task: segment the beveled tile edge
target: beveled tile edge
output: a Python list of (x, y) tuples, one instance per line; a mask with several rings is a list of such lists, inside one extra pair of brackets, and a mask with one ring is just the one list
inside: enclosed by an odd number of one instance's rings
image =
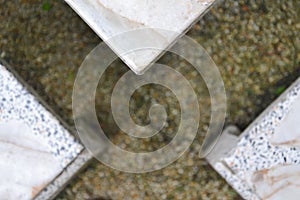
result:
[(53, 199), (62, 191), (75, 176), (89, 164), (93, 157), (87, 150), (83, 150), (75, 160), (74, 160), (50, 183), (34, 198), (34, 200), (38, 200)]
[(197, 16), (191, 24), (183, 29), (182, 33), (181, 33), (174, 37), (172, 42), (167, 46), (166, 47), (164, 51), (160, 51), (162, 52), (156, 56), (150, 63), (141, 70), (137, 71), (136, 69), (135, 71), (133, 70), (137, 75), (140, 75), (144, 73), (167, 52), (176, 44), (178, 40), (188, 32), (203, 16), (208, 13), (213, 6), (217, 3), (219, 3), (219, 0), (214, 0), (213, 2), (209, 4), (207, 8), (198, 16)]
[[(231, 150), (227, 150), (227, 152), (218, 152), (218, 154), (222, 154), (227, 156), (222, 157), (218, 157), (219, 161), (213, 160), (208, 157), (207, 159), (211, 166), (235, 189), (244, 199), (251, 200), (259, 200), (260, 198), (247, 182), (243, 179), (230, 168), (224, 159), (232, 153), (239, 146), (237, 146), (243, 138), (247, 136), (253, 130), (262, 122), (270, 118), (270, 114), (279, 104), (284, 107), (278, 112), (281, 112), (282, 117), (276, 125), (275, 123), (271, 126), (277, 126), (284, 118), (292, 106), (295, 99), (295, 94), (300, 92), (300, 78), (298, 78), (288, 89), (275, 100), (255, 119), (243, 132), (238, 138), (238, 140), (232, 141), (237, 144)], [(219, 143), (222, 142), (220, 139)], [(213, 150), (212, 153), (213, 155)]]
[(235, 146), (238, 142), (239, 138), (237, 135), (239, 135), (240, 131), (237, 127), (233, 125), (226, 126), (218, 142), (215, 146), (213, 150), (209, 153), (206, 159), (213, 168), (226, 180), (229, 185), (237, 191), (242, 198), (246, 199), (257, 200), (259, 199), (254, 193), (250, 187), (248, 186), (246, 182), (241, 179), (236, 175), (234, 173), (227, 165), (226, 163), (222, 161), (222, 158), (226, 156), (231, 150), (235, 148)]
[[(65, 167), (63, 171), (46, 186), (32, 199), (43, 199), (41, 200), (50, 199), (54, 199), (64, 188), (75, 175), (81, 171), (84, 167), (88, 165), (89, 161), (91, 161), (93, 157), (87, 150), (83, 148), (83, 150)], [(54, 112), (54, 111), (39, 95), (13, 68), (9, 63), (4, 60), (0, 58), (0, 65), (3, 65), (22, 85), (27, 91), (35, 97), (40, 104), (58, 120), (61, 124), (72, 136), (76, 138), (79, 144), (81, 145), (79, 137), (76, 131), (69, 126), (61, 117)]]
[(226, 181), (231, 187), (235, 189), (242, 198), (248, 200), (258, 200), (260, 199), (253, 190), (249, 187), (248, 183), (241, 179), (238, 175), (234, 174), (228, 166), (223, 162), (219, 162), (212, 166)]
[(39, 142), (47, 146), (47, 148), (51, 153), (59, 162), (61, 167), (63, 168), (75, 158), (81, 151), (83, 147), (57, 119), (52, 113), (47, 110), (33, 94), (29, 92), (27, 88), (3, 65), (0, 65), (0, 82), (1, 86), (0, 89), (2, 97), (0, 103), (1, 115), (1, 121), (10, 123), (8, 121), (15, 120), (20, 121), (30, 127), (35, 138), (39, 138)]
[(0, 65), (3, 65), (21, 84), (30, 94), (32, 94), (43, 107), (56, 118), (67, 131), (71, 133), (71, 135), (77, 139), (79, 141), (80, 139), (75, 129), (71, 127), (57, 114), (55, 112), (41, 97), (23, 78), (18, 74), (8, 62), (0, 58)]
[[(180, 33), (172, 38), (170, 43), (165, 46), (165, 50), (161, 52), (149, 60), (143, 67), (137, 66), (135, 62), (131, 59), (129, 59), (125, 56), (121, 56), (118, 49), (118, 46), (107, 41), (109, 40), (109, 37), (104, 29), (99, 24), (99, 19), (94, 19), (95, 12), (88, 13), (84, 11), (85, 7), (89, 2), (81, 1), (76, 2), (73, 0), (64, 0), (83, 20), (102, 40), (106, 42), (106, 43), (121, 59), (132, 71), (138, 75), (142, 74), (164, 55), (166, 51), (170, 49), (178, 40), (190, 30), (190, 28), (196, 24), (215, 4), (221, 2), (217, 0), (212, 0), (207, 6), (203, 12), (193, 19), (189, 26), (184, 27)], [(113, 34), (116, 35), (120, 34), (123, 32), (127, 32), (133, 30), (133, 29), (123, 31), (120, 27), (116, 29), (118, 32)], [(132, 25), (132, 28), (152, 28), (148, 27), (139, 25)], [(115, 16), (121, 21), (123, 21), (122, 17)], [(97, 14), (98, 18), (104, 17), (98, 14)], [(85, 10), (87, 10), (92, 8), (89, 8)], [(95, 8), (92, 9), (93, 11)]]
[(225, 127), (217, 143), (217, 144), (209, 154), (207, 155), (206, 160), (208, 160), (211, 165), (213, 166), (230, 151), (233, 149), (238, 142), (238, 135), (241, 133), (237, 126), (232, 125), (228, 125), (230, 126)]
[[(298, 89), (300, 86), (300, 77), (298, 77), (286, 90), (269, 105), (254, 121), (245, 129), (239, 137), (239, 139), (243, 138), (247, 133), (255, 127), (261, 121), (265, 118), (266, 118), (269, 113), (273, 110), (275, 106), (286, 101), (293, 101), (293, 99), (289, 99), (292, 97), (290, 97), (291, 93), (293, 93), (295, 88), (297, 87)], [(290, 108), (290, 107), (291, 106), (287, 107)]]

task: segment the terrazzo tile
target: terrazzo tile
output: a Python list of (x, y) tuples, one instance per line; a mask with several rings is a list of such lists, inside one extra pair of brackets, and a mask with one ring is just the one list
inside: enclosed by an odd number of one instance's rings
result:
[(281, 199), (285, 198), (298, 200), (299, 192), (300, 157), (299, 140), (300, 129), (298, 125), (300, 117), (300, 78), (288, 90), (285, 94), (284, 94), (276, 101), (251, 125), (245, 130), (232, 150), (228, 152), (216, 162), (211, 163), (218, 172), (246, 199)]
[(0, 152), (0, 174), (1, 178), (0, 183), (0, 195), (1, 199), (30, 199), (34, 197), (70, 164), (79, 154), (84, 149), (76, 140), (46, 108), (40, 104), (36, 97), (31, 94), (4, 66), (0, 64)]
[[(174, 1), (168, 0), (163, 1), (157, 0), (144, 1), (134, 0), (123, 1), (111, 0), (88, 0), (84, 1), (78, 0), (65, 0), (90, 26), (120, 57), (136, 74), (141, 74), (146, 70), (150, 63), (158, 59), (162, 54), (163, 50), (167, 48), (176, 41), (179, 36), (187, 31), (213, 4), (215, 0), (178, 0)], [(113, 36), (129, 31), (143, 28), (150, 28), (140, 34), (139, 32), (135, 32), (125, 38), (119, 39), (109, 39)], [(144, 47), (148, 47), (150, 42), (156, 49), (139, 49)], [(133, 47), (140, 50), (128, 53)]]

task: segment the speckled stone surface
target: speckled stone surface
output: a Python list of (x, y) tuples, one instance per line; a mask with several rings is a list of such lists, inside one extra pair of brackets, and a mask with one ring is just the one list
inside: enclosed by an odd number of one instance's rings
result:
[(300, 79), (298, 79), (288, 91), (284, 94), (275, 102), (251, 125), (244, 131), (235, 147), (225, 156), (213, 164), (215, 169), (246, 199), (281, 199), (286, 198), (295, 200), (299, 198), (299, 186), (300, 160), (299, 139), (300, 129), (298, 125), (300, 117)]
[(4, 66), (0, 65), (0, 148), (1, 152), (0, 157), (0, 173), (1, 177), (0, 184), (0, 197), (3, 199), (30, 199), (36, 195), (42, 189), (48, 184), (69, 164), (76, 158), (83, 148), (69, 133), (51, 113), (45, 109), (33, 95), (29, 93), (26, 89)]

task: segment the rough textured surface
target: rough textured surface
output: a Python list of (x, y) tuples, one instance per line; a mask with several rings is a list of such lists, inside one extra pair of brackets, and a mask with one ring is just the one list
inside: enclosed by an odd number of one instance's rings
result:
[[(237, 124), (242, 130), (247, 125), (289, 85), (300, 75), (299, 59), (299, 40), (298, 36), (300, 27), (298, 14), (300, 8), (298, 0), (284, 1), (266, 1), (242, 0), (237, 2), (232, 0), (222, 0), (187, 34), (202, 44), (213, 58), (220, 70), (224, 79), (228, 99), (228, 110), (227, 123)], [(34, 1), (28, 0), (10, 1), (0, 0), (0, 56), (10, 63), (20, 74), (53, 108), (61, 116), (72, 126), (71, 104), (72, 86), (77, 70), (87, 53), (100, 42), (98, 38), (78, 16), (63, 2), (54, 1), (50, 3), (40, 0)], [(142, 199), (158, 199), (162, 198), (173, 199), (233, 199), (239, 197), (206, 162), (198, 159), (199, 142), (195, 141), (189, 151), (184, 154), (182, 158), (166, 169), (158, 172), (142, 175), (133, 175), (114, 171), (96, 162), (91, 165), (72, 182), (58, 198), (62, 199), (88, 199), (102, 197), (113, 199)], [(147, 121), (145, 113), (149, 104), (141, 102), (157, 101), (163, 104), (171, 104), (175, 109), (169, 108), (170, 127), (166, 128), (167, 137), (160, 137), (155, 140), (167, 142), (173, 135), (173, 130), (178, 119), (178, 111), (176, 101), (172, 93), (166, 93), (165, 88), (152, 88), (145, 86), (136, 93), (132, 105), (133, 117), (140, 123)], [(100, 121), (111, 134), (110, 136), (128, 148), (138, 148), (151, 149), (160, 147), (164, 142), (156, 142), (151, 146), (143, 145), (129, 146), (130, 141), (124, 142), (124, 136), (116, 137), (117, 131), (114, 125), (109, 112), (109, 98), (104, 95), (110, 92), (112, 83), (128, 68), (118, 60), (108, 72), (99, 89), (98, 108)], [(175, 55), (166, 54), (160, 62), (169, 64), (181, 72), (190, 79), (193, 87), (197, 90), (202, 108), (199, 140), (205, 132), (209, 118), (209, 110), (205, 109), (209, 104), (208, 94), (203, 83), (185, 62), (179, 62)]]

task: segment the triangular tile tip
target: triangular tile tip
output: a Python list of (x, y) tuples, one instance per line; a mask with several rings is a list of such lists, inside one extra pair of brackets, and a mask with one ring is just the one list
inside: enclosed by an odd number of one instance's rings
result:
[[(176, 2), (169, 0), (164, 1), (156, 0), (145, 1), (133, 0), (126, 1), (108, 0), (88, 0), (84, 1), (78, 0), (65, 0), (83, 19), (98, 35), (102, 39), (111, 47), (114, 51), (128, 66), (132, 70), (137, 74), (142, 74), (162, 55), (165, 49), (176, 42), (176, 40), (181, 34), (186, 32), (195, 22), (206, 13), (216, 0), (192, 0), (188, 1), (184, 0), (176, 0)], [(137, 43), (150, 42), (161, 43), (161, 49), (157, 50), (154, 52), (145, 51), (138, 53), (131, 53), (126, 56), (122, 56), (122, 53), (132, 48), (128, 42), (133, 40)], [(118, 41), (114, 42), (110, 40), (113, 36), (130, 31), (143, 28), (154, 29), (153, 34), (150, 38), (148, 34), (142, 37), (136, 37), (133, 33), (132, 38), (128, 37)], [(160, 29), (169, 30), (178, 34), (157, 34), (155, 29)]]

